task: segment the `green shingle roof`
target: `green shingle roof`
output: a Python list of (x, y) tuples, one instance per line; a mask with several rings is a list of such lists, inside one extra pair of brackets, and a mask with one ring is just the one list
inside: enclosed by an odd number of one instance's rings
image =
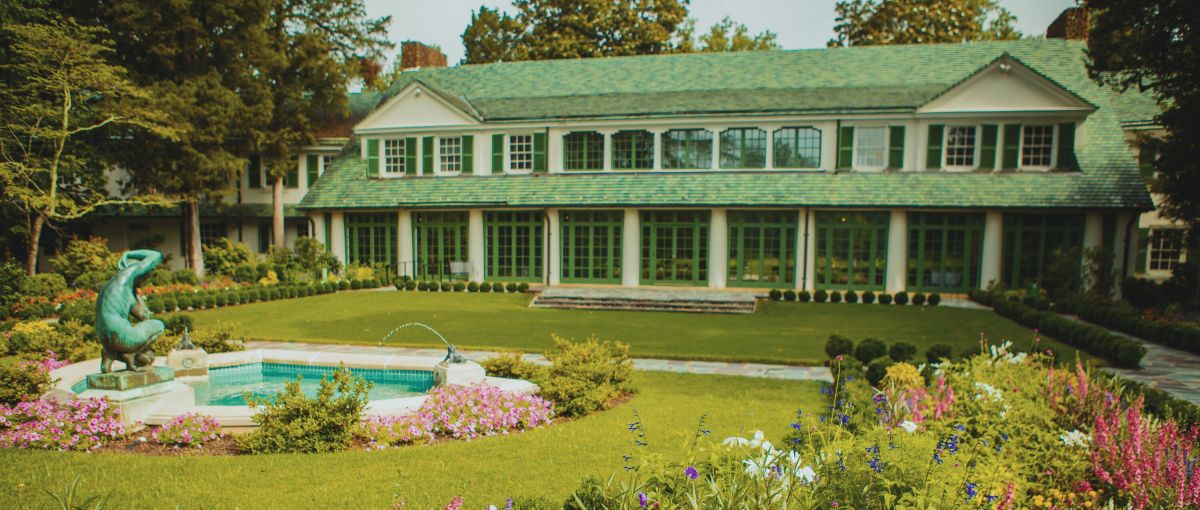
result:
[(343, 209), (468, 206), (670, 206), (674, 205), (763, 206), (1096, 208), (1149, 208), (1152, 204), (1121, 129), (1121, 122), (1148, 114), (1143, 100), (1130, 101), (1117, 108), (1118, 94), (1089, 80), (1084, 63), (1083, 45), (1077, 41), (1041, 40), (706, 54), (671, 55), (493, 64), (422, 70), (402, 75), (380, 102), (416, 80), (467, 103), (487, 122), (572, 118), (760, 112), (911, 112), (1006, 53), (1099, 108), (1088, 120), (1078, 157), (1081, 172), (1029, 173), (947, 173), (931, 172), (855, 173), (749, 171), (664, 172), (368, 179), (356, 145), (347, 149), (301, 202), (300, 209)]

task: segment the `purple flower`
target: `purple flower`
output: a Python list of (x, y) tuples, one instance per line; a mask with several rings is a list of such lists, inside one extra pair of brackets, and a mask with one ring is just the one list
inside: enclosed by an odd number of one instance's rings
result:
[(692, 466), (688, 466), (685, 470), (685, 476), (692, 480), (696, 480), (699, 474), (696, 468)]
[(646, 508), (648, 504), (648, 498), (644, 492), (639, 492), (638, 495), (639, 504), (641, 508)]

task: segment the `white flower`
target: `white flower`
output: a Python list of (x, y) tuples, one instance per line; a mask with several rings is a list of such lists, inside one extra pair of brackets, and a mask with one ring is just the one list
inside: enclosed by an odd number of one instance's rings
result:
[(756, 430), (753, 435), (753, 439), (751, 443), (752, 446), (756, 447), (760, 446), (763, 442), (765, 437), (764, 433), (760, 430)]
[(805, 466), (796, 471), (796, 478), (806, 485), (810, 484), (817, 479), (817, 475), (811, 466)]
[(1060, 439), (1067, 447), (1077, 447), (1085, 449), (1089, 448), (1091, 437), (1087, 434), (1076, 429), (1062, 434), (1060, 434)]
[(734, 437), (729, 437), (722, 441), (722, 445), (733, 447), (740, 446), (751, 446), (751, 441), (745, 438), (738, 436), (732, 436)]
[(748, 475), (753, 476), (758, 476), (763, 473), (764, 469), (753, 459), (747, 459), (743, 461), (745, 466), (745, 470)]
[[(973, 386), (989, 396), (992, 400), (1003, 401), (1003, 394), (998, 390), (989, 384), (980, 382), (975, 382)], [(976, 395), (977, 400), (983, 396), (981, 395)]]
[(905, 420), (899, 424), (899, 427), (905, 431), (910, 434), (914, 433), (917, 430), (918, 426), (917, 424), (910, 420)]

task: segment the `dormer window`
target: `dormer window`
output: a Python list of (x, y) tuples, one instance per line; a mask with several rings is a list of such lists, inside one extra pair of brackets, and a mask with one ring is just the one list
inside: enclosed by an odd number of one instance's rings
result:
[(880, 170), (885, 167), (887, 158), (887, 128), (883, 126), (875, 127), (858, 127), (854, 129), (854, 152), (855, 156), (854, 168), (861, 170)]
[(1051, 124), (1044, 125), (1023, 125), (1021, 140), (1021, 167), (1042, 168), (1049, 168), (1053, 167), (1054, 143), (1054, 136), (1055, 126)]
[(533, 169), (534, 153), (533, 135), (529, 134), (509, 135), (509, 169), (516, 171), (529, 171)]
[(383, 167), (382, 171), (384, 175), (393, 176), (403, 175), (406, 168), (406, 145), (404, 139), (383, 139)]
[(947, 126), (946, 131), (946, 137), (944, 163), (945, 168), (954, 168), (967, 169), (976, 167), (977, 157), (977, 126)]
[(439, 156), (440, 162), (439, 169), (442, 174), (457, 174), (461, 172), (463, 168), (463, 139), (460, 137), (439, 137)]

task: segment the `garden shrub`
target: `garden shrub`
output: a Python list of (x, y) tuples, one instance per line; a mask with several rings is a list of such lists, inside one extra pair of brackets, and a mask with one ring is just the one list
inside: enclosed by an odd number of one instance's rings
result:
[(878, 300), (879, 304), (884, 305), (888, 305), (892, 304), (893, 298), (892, 294), (884, 293), (880, 293), (878, 296)]
[(846, 303), (854, 304), (859, 301), (859, 297), (856, 292), (851, 290), (846, 292), (844, 298)]
[(549, 368), (524, 359), (519, 353), (503, 353), (486, 359), (480, 363), (489, 376), (516, 379), (522, 379), (537, 383), (545, 379)]
[(768, 296), (771, 301), (779, 301), (782, 297), (782, 292), (778, 289), (770, 289)]
[(163, 313), (164, 309), (163, 298), (154, 297), (146, 301), (147, 307), (153, 314), (159, 314)]
[(876, 300), (876, 296), (874, 292), (870, 291), (864, 291), (862, 295), (862, 302), (865, 304), (873, 304)]
[(26, 296), (38, 296), (48, 298), (53, 298), (59, 294), (67, 290), (67, 284), (65, 279), (61, 274), (53, 273), (40, 273), (35, 275), (27, 277), (24, 282), (24, 287), (22, 294)]
[(633, 363), (629, 353), (629, 345), (619, 342), (602, 342), (594, 338), (581, 342), (572, 342), (554, 335), (556, 350), (545, 353), (545, 357), (551, 362), (545, 381), (541, 384), (541, 395), (554, 402), (557, 415), (572, 417), (582, 416), (595, 411), (608, 408), (616, 398), (623, 394), (632, 392)]
[(838, 303), (842, 302), (843, 297), (841, 292), (836, 290), (830, 292), (829, 297), (829, 301), (832, 303)]
[(446, 281), (445, 281), (440, 283), (440, 291), (444, 292), (448, 292), (452, 290), (453, 286), (452, 282)]
[(505, 286), (502, 282), (498, 282), (493, 284), (493, 289), (492, 287), (493, 292), (497, 293), (501, 293), (505, 291)]
[(916, 306), (923, 306), (926, 301), (926, 297), (923, 293), (917, 292), (912, 295), (912, 304)]
[(54, 305), (48, 302), (33, 302), (35, 303), (22, 304), (14, 310), (14, 315), (19, 318), (24, 319), (39, 319), (52, 316), (54, 313)]
[(871, 361), (884, 356), (887, 354), (887, 346), (883, 341), (872, 338), (868, 338), (861, 341), (854, 350), (854, 357), (867, 366)]
[(512, 293), (516, 292), (518, 289), (517, 283), (513, 283), (509, 282), (511, 283), (506, 284), (505, 289), (507, 292)]
[(175, 298), (171, 297), (166, 297), (162, 299), (162, 307), (163, 311), (168, 312), (172, 312), (176, 310), (178, 306), (178, 303)]
[(0, 262), (0, 309), (7, 311), (13, 302), (23, 295), (27, 286), (26, 281), (28, 278), (24, 269), (17, 264), (11, 261)]
[(467, 290), (470, 292), (478, 292), (480, 287), (478, 283), (473, 281), (467, 285)]
[(839, 356), (848, 357), (854, 354), (854, 342), (849, 338), (839, 334), (834, 334), (830, 336), (825, 345), (824, 350), (831, 360)]
[(912, 359), (917, 353), (917, 347), (911, 343), (903, 342), (896, 342), (890, 346), (888, 353), (889, 357), (895, 361), (902, 362)]
[(166, 423), (152, 431), (151, 435), (153, 440), (159, 444), (166, 446), (179, 447), (203, 447), (204, 443), (213, 441), (222, 437), (219, 422), (213, 417), (196, 413), (186, 413), (175, 417)]
[[(63, 305), (58, 314), (60, 321), (75, 321), (83, 324), (94, 325), (96, 321), (96, 301), (88, 299), (81, 299), (75, 301), (69, 302)], [(150, 311), (154, 312), (153, 307)]]
[(939, 305), (941, 301), (941, 297), (939, 293), (935, 292), (929, 295), (928, 300), (928, 304), (931, 306), (935, 306)]
[(796, 292), (792, 289), (788, 289), (783, 292), (783, 299), (786, 301), (793, 302), (796, 300), (797, 296)]
[(340, 280), (338, 283), (338, 290), (350, 290), (351, 286), (350, 282), (346, 280)]
[(194, 330), (194, 319), (188, 314), (184, 313), (180, 313), (169, 316), (163, 320), (166, 333), (173, 335), (181, 335), (185, 329), (190, 330)]
[(235, 276), (235, 268), (254, 262), (255, 256), (245, 243), (237, 242), (225, 237), (221, 237), (214, 242), (202, 247), (204, 266), (207, 274), (217, 276)]
[(205, 293), (203, 297), (203, 304), (205, 308), (214, 308), (216, 301), (215, 296), (211, 293)]
[(1091, 296), (1077, 296), (1056, 303), (1056, 307), (1061, 311), (1074, 314), (1087, 321), (1146, 340), (1194, 353), (1200, 354), (1200, 325), (1186, 320), (1177, 320), (1166, 317), (1150, 317), (1126, 304), (1116, 304)]
[(462, 292), (466, 289), (466, 285), (462, 282), (455, 282), (453, 285), (453, 291), (456, 292)]
[[(407, 291), (413, 291), (413, 290), (418, 288), (418, 283), (414, 281), (410, 280), (404, 283), (404, 289)], [(419, 290), (423, 290), (425, 289), (421, 289)]]
[(805, 289), (798, 294), (798, 300), (801, 302), (810, 302), (812, 299), (812, 294)]
[(346, 368), (335, 370), (332, 377), (323, 377), (315, 397), (308, 397), (301, 388), (299, 380), (287, 383), (283, 392), (269, 397), (247, 396), (247, 404), (257, 411), (252, 419), (258, 429), (239, 438), (239, 445), (250, 453), (318, 453), (344, 450), (349, 446), (361, 414), (368, 402), (367, 396), (371, 383), (354, 375)]
[(428, 282), (427, 283), (427, 291), (434, 292), (439, 291), (440, 287), (440, 286), (439, 282), (434, 281), (430, 281)]
[(909, 301), (909, 297), (907, 293), (902, 291), (895, 293), (893, 300), (896, 305), (907, 305)]
[(823, 303), (827, 301), (829, 296), (827, 292), (823, 289), (819, 289), (815, 291), (813, 296), (813, 300), (818, 303)]
[(350, 289), (353, 290), (358, 290), (362, 289), (363, 285), (362, 280), (351, 280), (350, 285)]
[(881, 358), (870, 362), (867, 366), (866, 373), (866, 378), (869, 384), (878, 388), (887, 374), (888, 368), (894, 364), (892, 360), (885, 358)]
[(479, 286), (479, 291), (484, 293), (492, 291), (492, 287), (491, 283), (487, 282), (482, 282)]
[(193, 304), (193, 300), (192, 295), (185, 293), (180, 296), (178, 300), (178, 306), (180, 310), (185, 311), (191, 308)]
[(78, 282), (81, 275), (91, 272), (104, 273), (110, 276), (115, 272), (121, 256), (108, 248), (106, 239), (98, 237), (91, 237), (87, 239), (73, 238), (68, 241), (62, 252), (51, 258), (50, 262), (59, 274), (74, 286), (79, 287), (92, 288)]
[(187, 285), (195, 285), (199, 284), (199, 279), (193, 270), (189, 269), (178, 269), (171, 272), (171, 277), (172, 283)]
[(937, 363), (944, 359), (947, 360), (953, 359), (953, 346), (944, 343), (932, 344), (926, 349), (925, 354), (926, 360), (930, 363)]
[(74, 287), (81, 289), (86, 289), (99, 292), (102, 288), (114, 275), (114, 269), (107, 271), (89, 271), (82, 274), (74, 281)]
[(428, 290), (428, 284), (426, 281), (422, 281), (417, 284), (417, 289), (421, 291), (425, 291)]
[(36, 363), (30, 362), (0, 362), (0, 405), (12, 406), (22, 402), (30, 402), (38, 399), (50, 389), (52, 383), (49, 372)]
[(529, 283), (523, 282), (522, 282), (518, 284), (517, 289), (518, 292), (523, 293), (527, 292), (531, 288), (530, 287)]
[(882, 381), (883, 386), (889, 386), (896, 389), (908, 390), (919, 389), (923, 389), (925, 385), (925, 381), (921, 374), (916, 367), (906, 362), (898, 361), (887, 367), (885, 371), (885, 375)]

